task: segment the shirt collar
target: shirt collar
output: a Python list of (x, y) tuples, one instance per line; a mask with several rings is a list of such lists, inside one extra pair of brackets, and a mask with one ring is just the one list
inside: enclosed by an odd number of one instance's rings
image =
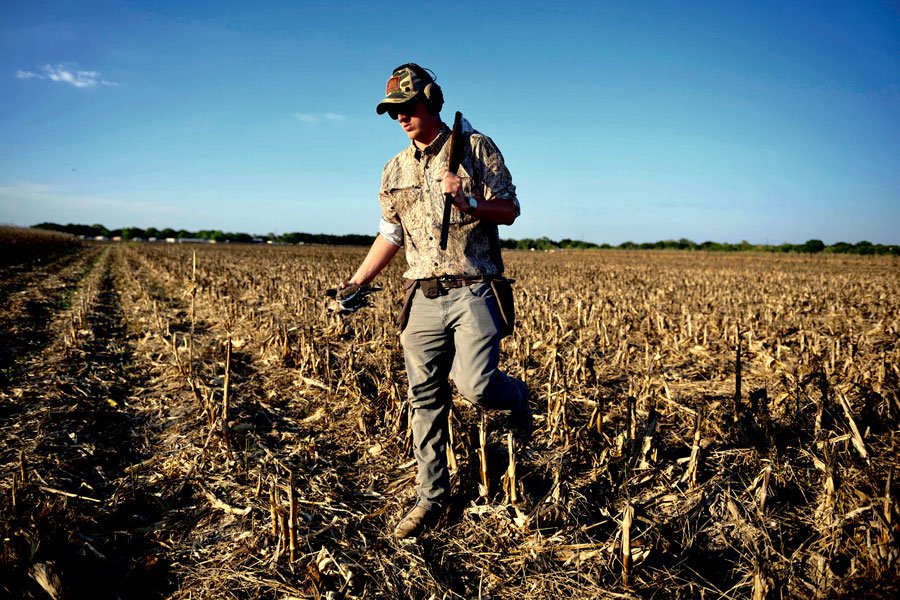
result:
[(435, 156), (439, 154), (447, 140), (449, 139), (451, 132), (450, 128), (446, 124), (442, 123), (441, 131), (438, 135), (424, 150), (420, 150), (416, 145), (415, 142), (411, 142), (411, 151), (416, 160), (420, 160), (424, 156)]

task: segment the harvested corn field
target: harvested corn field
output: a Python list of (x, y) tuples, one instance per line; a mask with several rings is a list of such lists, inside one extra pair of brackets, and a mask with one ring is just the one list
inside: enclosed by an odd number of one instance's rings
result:
[(601, 251), (505, 254), (508, 274), (516, 280), (518, 329), (503, 342), (504, 367), (529, 385), (536, 410), (536, 431), (526, 444), (509, 435), (503, 418), (457, 401), (451, 417), (454, 503), (435, 531), (398, 544), (390, 532), (412, 499), (415, 473), (406, 421), (404, 368), (393, 315), (401, 294), (402, 256), (383, 275), (372, 307), (343, 318), (325, 313), (322, 291), (352, 273), (365, 248), (144, 245), (92, 245), (4, 271), (0, 285), (3, 343), (0, 388), (0, 594), (11, 597), (234, 598), (665, 598), (894, 597), (900, 590), (897, 432), (900, 419), (900, 263), (897, 258)]

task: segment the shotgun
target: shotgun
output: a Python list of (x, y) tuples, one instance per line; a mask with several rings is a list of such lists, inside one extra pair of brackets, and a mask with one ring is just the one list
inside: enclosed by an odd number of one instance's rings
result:
[[(448, 168), (448, 172), (456, 174), (463, 156), (462, 123), (461, 125), (462, 115), (458, 110), (455, 115), (453, 127), (450, 142), (450, 154)], [(451, 206), (453, 202), (453, 196), (446, 192), (440, 236), (440, 246), (441, 250), (446, 250), (447, 246), (449, 228), (451, 212)]]

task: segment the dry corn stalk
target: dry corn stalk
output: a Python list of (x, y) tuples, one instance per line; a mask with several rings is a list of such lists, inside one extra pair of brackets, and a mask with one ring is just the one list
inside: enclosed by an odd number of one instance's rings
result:
[(23, 484), (28, 482), (28, 464), (26, 456), (24, 450), (20, 450), (19, 457), (19, 479)]
[(622, 583), (624, 587), (630, 587), (630, 581), (632, 564), (631, 549), (631, 530), (634, 513), (634, 507), (629, 503), (627, 503), (623, 512), (622, 527)]
[(736, 328), (736, 345), (735, 368), (735, 391), (733, 400), (734, 402), (734, 411), (733, 418), (734, 424), (738, 422), (742, 408), (742, 353), (742, 339), (739, 324)]
[(230, 378), (232, 351), (232, 340), (230, 334), (226, 341), (226, 348), (225, 369), (223, 385), (223, 393), (221, 423), (222, 433), (228, 440), (229, 429), (228, 427), (230, 391)]
[(696, 487), (697, 485), (699, 457), (700, 455), (701, 431), (700, 427), (701, 425), (702, 416), (697, 413), (695, 420), (692, 450), (688, 467), (681, 479), (681, 483), (690, 481), (690, 487)]
[(768, 597), (770, 590), (770, 581), (765, 567), (761, 557), (755, 556), (753, 562), (754, 571), (753, 578), (753, 583), (752, 600), (764, 600)]
[(196, 275), (196, 250), (192, 254), (192, 262), (191, 285), (190, 293), (191, 297), (190, 310), (190, 327), (188, 339), (188, 376), (192, 389), (196, 389), (194, 381), (194, 340), (196, 317), (196, 298), (197, 294)]
[(762, 475), (762, 481), (759, 494), (758, 511), (760, 517), (763, 517), (765, 513), (765, 504), (767, 500), (769, 483), (772, 468), (771, 463), (765, 466)]
[(487, 454), (486, 450), (487, 444), (487, 415), (482, 410), (479, 425), (479, 447), (478, 451), (480, 471), (479, 497), (487, 499), (490, 485), (489, 476)]
[(884, 532), (885, 536), (887, 536), (891, 527), (893, 519), (893, 502), (891, 485), (894, 472), (894, 466), (892, 465), (889, 470), (885, 485), (885, 489), (883, 505), (883, 510), (886, 522), (889, 527)]
[(454, 447), (455, 438), (453, 424), (454, 417), (453, 416), (453, 411), (451, 410), (448, 415), (448, 435), (447, 452), (448, 468), (451, 473), (455, 473), (458, 469), (458, 464)]
[(273, 538), (277, 542), (278, 538), (279, 528), (278, 524), (279, 518), (279, 510), (277, 488), (277, 478), (273, 477), (271, 485), (269, 497), (270, 503), (271, 531)]
[(516, 467), (513, 434), (509, 431), (507, 434), (507, 440), (509, 463), (504, 481), (510, 504), (515, 506), (518, 502)]
[(826, 442), (823, 448), (825, 454), (823, 463), (816, 465), (824, 471), (822, 500), (816, 512), (817, 520), (821, 522), (822, 528), (827, 530), (832, 525), (834, 513), (836, 487), (835, 468), (834, 470), (835, 457), (830, 443)]
[(852, 432), (852, 443), (862, 458), (868, 463), (870, 462), (863, 438), (858, 428), (852, 412), (852, 408), (842, 390), (837, 388), (837, 394)]
[(292, 565), (296, 561), (297, 539), (297, 534), (296, 530), (297, 522), (297, 506), (295, 488), (295, 481), (293, 471), (291, 471), (289, 478), (288, 497), (289, 503), (288, 524), (290, 561)]
[(636, 407), (636, 398), (633, 396), (629, 396), (627, 400), (627, 430), (629, 455), (630, 454), (636, 439), (637, 422)]
[(651, 463), (656, 461), (656, 452), (654, 448), (654, 437), (658, 423), (659, 415), (655, 409), (651, 409), (649, 414), (642, 445), (640, 468), (645, 469), (650, 468)]

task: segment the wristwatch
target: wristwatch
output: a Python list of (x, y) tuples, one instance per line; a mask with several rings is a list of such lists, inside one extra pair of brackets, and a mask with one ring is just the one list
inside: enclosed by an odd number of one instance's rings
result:
[(471, 214), (478, 206), (478, 200), (474, 197), (471, 196), (467, 198), (468, 206), (467, 211), (466, 209), (466, 214)]

